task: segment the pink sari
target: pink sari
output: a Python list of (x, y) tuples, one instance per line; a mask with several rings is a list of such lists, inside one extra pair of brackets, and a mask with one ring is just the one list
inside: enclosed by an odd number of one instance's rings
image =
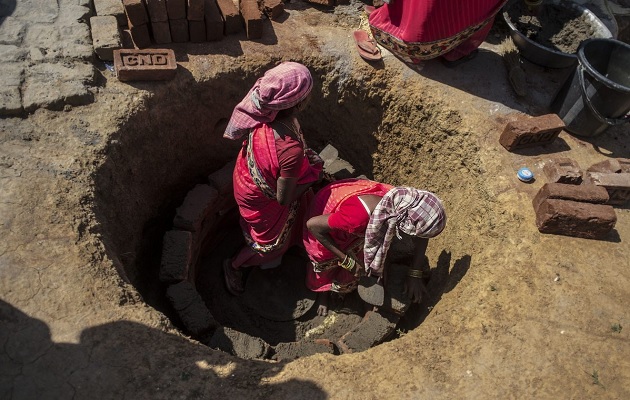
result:
[[(318, 241), (305, 227), (303, 233), (303, 243), (311, 262), (307, 274), (306, 284), (309, 289), (316, 292), (331, 291), (345, 293), (354, 290), (357, 280), (352, 274), (338, 265), (338, 258)], [(347, 179), (334, 182), (326, 186), (317, 193), (309, 206), (305, 221), (315, 216), (330, 214), (336, 212), (346, 199), (362, 195), (370, 195), (384, 196), (393, 186), (373, 181), (360, 179)], [(351, 251), (362, 260), (363, 254), (362, 250), (364, 241), (364, 234), (359, 236), (338, 230), (331, 230), (330, 235), (340, 249), (345, 252)], [(370, 217), (366, 211), (365, 215), (356, 217), (368, 221)]]
[(377, 9), (369, 15), (369, 22), (372, 33), (376, 41), (407, 62), (417, 62), (442, 56), (452, 61), (469, 54), (481, 45), (491, 28), (495, 16), (507, 0), (392, 0), (392, 2)]
[[(280, 168), (273, 129), (268, 124), (264, 124), (253, 130), (238, 156), (233, 174), (234, 194), (241, 216), (241, 227), (250, 250), (249, 254), (239, 254), (234, 261), (234, 267), (247, 263), (254, 265), (270, 261), (282, 255), (292, 244), (299, 243), (301, 224), (295, 222), (300, 221), (307, 205), (307, 193), (289, 205), (280, 205), (276, 199), (277, 181), (280, 175)], [(321, 165), (313, 166), (309, 164), (308, 158), (304, 155), (297, 185), (317, 181), (321, 170)], [(251, 256), (256, 259), (253, 264), (247, 259)]]

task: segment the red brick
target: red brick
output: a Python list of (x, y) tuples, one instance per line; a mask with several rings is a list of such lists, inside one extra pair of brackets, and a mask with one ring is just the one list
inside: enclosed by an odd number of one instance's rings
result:
[(592, 172), (588, 173), (590, 182), (597, 186), (605, 188), (607, 191), (609, 196), (609, 200), (607, 204), (623, 205), (630, 201), (630, 173), (607, 173)]
[(140, 25), (133, 25), (129, 20), (129, 30), (135, 47), (141, 49), (151, 46), (151, 40), (148, 25), (144, 24)]
[(185, 281), (167, 287), (166, 295), (176, 311), (180, 319), (188, 331), (196, 336), (207, 334), (217, 329), (219, 325), (216, 321), (198, 293), (190, 282)]
[(168, 232), (164, 235), (163, 242), (161, 263), (159, 275), (159, 279), (163, 282), (180, 282), (188, 279), (189, 270), (193, 262), (192, 247), (192, 233), (185, 231), (178, 231), (174, 230)]
[(175, 58), (174, 51), (170, 49), (146, 49), (142, 50), (130, 49), (122, 49), (114, 51), (114, 67), (119, 80), (123, 81), (140, 80), (163, 80), (172, 79), (176, 72), (177, 66)]
[(200, 43), (206, 41), (206, 27), (204, 21), (188, 21), (190, 40), (191, 42)]
[(187, 19), (190, 21), (203, 21), (205, 16), (204, 9), (205, 0), (187, 0)]
[(244, 21), (245, 25), (246, 32), (248, 39), (258, 39), (262, 37), (262, 32), (263, 26), (261, 13), (258, 7), (257, 0), (240, 0), (240, 11)]
[(122, 0), (126, 15), (128, 19), (132, 24), (137, 25), (148, 24), (149, 20), (144, 0)]
[(163, 22), (168, 21), (168, 17), (166, 4), (166, 0), (145, 0), (147, 4), (147, 8), (150, 19), (150, 21), (155, 22)]
[(592, 166), (587, 169), (587, 172), (615, 173), (622, 173), (622, 163), (629, 170), (623, 171), (624, 172), (630, 172), (630, 160), (626, 159), (618, 159), (612, 158), (592, 165)]
[(378, 312), (368, 311), (362, 321), (358, 324), (350, 331), (344, 335), (337, 343), (340, 350), (344, 353), (350, 353), (363, 351), (368, 349), (381, 342), (389, 336), (393, 331), (400, 318), (396, 315), (379, 310)]
[(215, 41), (223, 39), (224, 23), (217, 5), (215, 0), (205, 0), (204, 11), (205, 15), (206, 33), (206, 41)]
[(232, 1), (233, 0), (217, 0), (217, 4), (218, 6), (225, 24), (225, 34), (231, 34), (241, 32), (243, 28), (243, 22), (238, 10)]
[(177, 208), (174, 220), (174, 226), (178, 228), (194, 232), (200, 232), (204, 219), (210, 215), (215, 209), (215, 205), (218, 199), (218, 192), (213, 188), (208, 185), (198, 184), (188, 193), (181, 206)]
[(173, 42), (178, 43), (183, 43), (189, 41), (189, 35), (188, 20), (184, 19), (179, 19), (175, 20), (171, 20), (169, 21), (171, 33), (171, 38)]
[(266, 15), (271, 19), (276, 19), (284, 13), (284, 4), (282, 0), (263, 0), (263, 10)]
[(555, 199), (545, 199), (538, 207), (536, 213), (536, 224), (540, 233), (547, 233), (593, 239), (603, 238), (614, 228), (617, 218), (614, 210), (611, 205), (596, 204)]
[(549, 114), (537, 117), (523, 117), (516, 121), (511, 122), (507, 124), (499, 140), (500, 144), (509, 151), (529, 147), (549, 144), (554, 141), (565, 126), (562, 120), (555, 114)]
[(157, 44), (166, 44), (172, 42), (170, 30), (170, 25), (168, 21), (162, 22), (151, 22), (152, 29), (154, 41)]
[(551, 160), (544, 165), (543, 170), (549, 181), (555, 183), (562, 183), (578, 185), (582, 182), (582, 171), (577, 163), (573, 160), (569, 158), (560, 158), (555, 160)]
[(167, 13), (169, 20), (175, 20), (186, 19), (186, 0), (166, 0)]
[(576, 185), (557, 183), (546, 183), (541, 188), (533, 200), (534, 209), (537, 210), (540, 205), (544, 200), (551, 199), (569, 200), (588, 203), (599, 204), (605, 204), (609, 199), (608, 192), (603, 188), (593, 185)]

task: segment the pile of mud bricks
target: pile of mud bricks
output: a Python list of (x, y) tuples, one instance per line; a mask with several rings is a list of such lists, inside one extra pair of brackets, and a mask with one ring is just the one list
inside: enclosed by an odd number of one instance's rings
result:
[[(540, 232), (594, 239), (605, 238), (614, 227), (617, 219), (613, 206), (624, 206), (630, 202), (630, 159), (612, 158), (592, 165), (584, 173), (575, 160), (565, 157), (560, 157), (546, 161), (542, 169), (547, 180), (533, 199), (533, 205), (536, 216), (536, 224)], [(509, 151), (515, 151), (523, 148), (551, 144), (565, 127), (563, 122), (555, 113), (536, 117), (523, 117), (506, 125), (498, 142)]]
[(126, 47), (145, 48), (155, 44), (216, 41), (221, 40), (225, 35), (238, 33), (245, 29), (248, 39), (260, 39), (263, 33), (263, 13), (269, 18), (278, 18), (284, 11), (284, 3), (280, 0), (238, 0), (238, 4), (232, 0), (94, 0), (94, 6), (97, 16), (90, 18), (90, 23), (95, 51), (102, 60), (111, 61), (114, 50)]

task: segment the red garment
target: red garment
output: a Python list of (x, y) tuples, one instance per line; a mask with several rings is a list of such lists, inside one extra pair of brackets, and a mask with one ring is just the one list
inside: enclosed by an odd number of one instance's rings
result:
[[(298, 177), (298, 184), (310, 183), (318, 180), (322, 165), (312, 166), (304, 154), (303, 144), (296, 139), (289, 136), (276, 139), (273, 129), (264, 123), (261, 127), (255, 129), (250, 136), (251, 156), (254, 160), (255, 167), (264, 181), (262, 185), (266, 185), (274, 197), (270, 198), (261, 190), (261, 183), (257, 184), (251, 174), (248, 164), (248, 141), (245, 141), (242, 149), (237, 158), (233, 175), (234, 193), (241, 217), (241, 227), (251, 249), (244, 249), (233, 259), (233, 267), (237, 268), (242, 265), (254, 265), (269, 261), (281, 255), (295, 240), (299, 240), (300, 232), (294, 232), (294, 227), (299, 230), (302, 226), (295, 221), (301, 221), (306, 205), (306, 194), (295, 204), (283, 206), (279, 204), (275, 198), (277, 182), (282, 170), (286, 170), (282, 163), (292, 159), (292, 149), (298, 147), (301, 151), (301, 157), (288, 172)], [(278, 148), (289, 151), (282, 152), (288, 157), (278, 158)], [(252, 257), (257, 261), (252, 264)]]
[[(315, 196), (310, 205), (304, 222), (317, 215), (329, 215), (328, 223), (331, 230), (330, 235), (340, 249), (345, 252), (362, 246), (364, 235), (370, 216), (357, 197), (364, 195), (373, 195), (382, 196), (390, 190), (393, 186), (368, 180), (356, 179), (347, 179), (334, 182), (321, 189)], [(308, 269), (306, 286), (312, 291), (327, 291), (332, 290), (343, 291), (352, 287), (357, 280), (351, 273), (336, 265), (338, 261), (337, 257), (320, 243), (308, 230), (304, 228), (303, 235), (304, 246), (313, 264)], [(362, 259), (362, 251), (354, 251), (358, 257)]]
[(507, 0), (392, 0), (391, 4), (386, 4), (372, 12), (369, 17), (369, 22), (373, 35), (377, 42), (407, 61), (416, 62), (445, 55), (454, 50), (459, 57), (455, 58), (451, 55), (445, 58), (454, 60), (470, 53), (482, 43), (490, 29), (496, 14)]

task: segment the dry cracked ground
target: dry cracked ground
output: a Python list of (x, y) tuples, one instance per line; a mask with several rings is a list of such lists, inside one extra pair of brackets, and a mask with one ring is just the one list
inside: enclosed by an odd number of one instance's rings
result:
[[(482, 399), (489, 398), (550, 399), (630, 399), (630, 211), (619, 206), (615, 230), (602, 241), (538, 233), (531, 200), (545, 181), (541, 166), (557, 157), (571, 157), (583, 168), (612, 157), (630, 158), (630, 132), (625, 125), (585, 141), (563, 132), (553, 144), (510, 154), (497, 142), (504, 125), (517, 114), (542, 115), (568, 72), (526, 65), (529, 93), (524, 99), (513, 95), (497, 47), (504, 32), (495, 28), (475, 60), (450, 70), (436, 60), (409, 67), (385, 51), (382, 63), (368, 64), (356, 54), (351, 34), (360, 24), (360, 2), (333, 11), (298, 3), (287, 4), (287, 17), (280, 22), (266, 23), (263, 41), (247, 41), (243, 34), (227, 37), (219, 43), (175, 46), (179, 67), (174, 80), (156, 83), (121, 83), (100, 63), (93, 104), (56, 111), (38, 109), (25, 118), (4, 118), (0, 127), (0, 399), (205, 399), (209, 398), (352, 399)], [(220, 127), (236, 103), (261, 73), (283, 59), (306, 63), (315, 79), (314, 97), (302, 124), (312, 147), (320, 150), (330, 142), (361, 172), (378, 180), (433, 190), (444, 200), (449, 218), (447, 229), (429, 244), (428, 255), (437, 275), (429, 284), (429, 295), (420, 306), (425, 318), (415, 329), (399, 333), (397, 338), (360, 353), (343, 355), (320, 354), (288, 362), (244, 360), (202, 345), (177, 329), (163, 300), (164, 288), (154, 283), (164, 224), (189, 189), (235, 156), (237, 147), (222, 140)], [(516, 180), (517, 168), (528, 165), (539, 179), (529, 185)]]

